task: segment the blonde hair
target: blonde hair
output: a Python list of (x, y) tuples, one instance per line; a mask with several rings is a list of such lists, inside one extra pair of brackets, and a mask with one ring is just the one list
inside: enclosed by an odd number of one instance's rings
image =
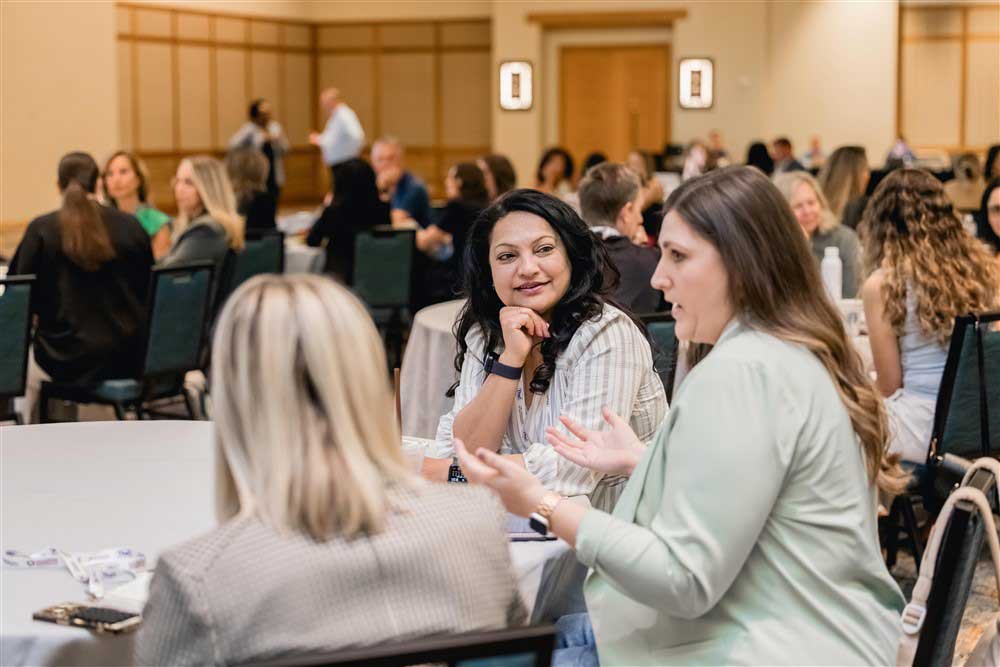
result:
[[(899, 493), (905, 488), (907, 477), (898, 466), (898, 455), (887, 456), (888, 418), (881, 396), (866, 373), (861, 359), (847, 337), (840, 313), (822, 288), (818, 267), (787, 203), (766, 176), (754, 167), (726, 167), (685, 182), (672, 192), (665, 205), (665, 212), (675, 211), (700, 237), (710, 241), (718, 250), (728, 275), (730, 298), (740, 320), (749, 327), (805, 348), (822, 363), (848, 414), (864, 458), (870, 482), (883, 492)], [(708, 350), (702, 345), (694, 345), (689, 352), (689, 361), (703, 358)]]
[(825, 196), (816, 179), (809, 172), (799, 171), (777, 173), (773, 178), (774, 184), (790, 206), (796, 189), (801, 183), (807, 183), (812, 188), (819, 203), (821, 211), (818, 231), (825, 234), (831, 231), (839, 225), (840, 221), (831, 209)]
[(404, 463), (381, 340), (365, 308), (348, 290), (329, 279), (312, 275), (262, 275), (245, 282), (227, 301), (219, 319), (213, 345), (212, 380), (217, 451), (217, 510), (221, 521), (239, 514), (255, 516), (278, 531), (296, 531), (321, 541), (336, 535), (347, 537), (378, 532), (385, 528), (390, 505), (387, 491), (392, 484), (419, 485)]
[(944, 345), (950, 339), (956, 316), (988, 310), (996, 306), (1000, 292), (1000, 269), (983, 243), (966, 233), (939, 181), (929, 173), (916, 169), (900, 169), (891, 173), (880, 183), (867, 207), (859, 227), (866, 269), (883, 271), (882, 297), (888, 318), (897, 336), (903, 335), (907, 309), (907, 293), (912, 289), (916, 302), (916, 312), (921, 332)]
[(843, 146), (836, 149), (825, 162), (819, 173), (818, 181), (831, 209), (836, 217), (840, 219), (847, 203), (863, 195), (865, 190), (862, 174), (868, 169), (868, 162), (865, 150), (862, 146)]
[[(245, 237), (245, 221), (237, 212), (235, 196), (231, 182), (222, 163), (210, 156), (195, 156), (182, 159), (181, 166), (187, 163), (191, 168), (193, 181), (202, 203), (203, 207), (210, 217), (222, 227), (225, 232), (230, 248), (239, 251), (243, 249)], [(173, 220), (173, 240), (176, 241), (190, 225), (191, 221), (182, 211)]]

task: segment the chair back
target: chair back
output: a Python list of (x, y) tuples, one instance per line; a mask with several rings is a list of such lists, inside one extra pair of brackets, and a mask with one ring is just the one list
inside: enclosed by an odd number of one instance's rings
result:
[(280, 665), (290, 667), (399, 667), (437, 663), (455, 667), (550, 667), (555, 637), (554, 626), (526, 626), (496, 631), (463, 633), (399, 642), (384, 643), (377, 646), (295, 658), (285, 658), (271, 662), (253, 663), (254, 667), (276, 667)]
[(367, 305), (374, 308), (401, 308), (410, 305), (413, 260), (415, 248), (415, 231), (407, 229), (377, 228), (375, 230), (359, 233), (356, 238), (353, 283), (354, 290)]
[(167, 375), (179, 375), (198, 368), (209, 315), (214, 267), (213, 262), (193, 262), (166, 268), (155, 268), (152, 273), (144, 370), (145, 378)]
[(640, 316), (640, 320), (647, 326), (653, 349), (654, 368), (663, 384), (668, 402), (672, 400), (672, 393), (676, 371), (678, 351), (678, 343), (675, 332), (675, 320), (669, 313), (654, 313)]
[[(987, 541), (986, 527), (983, 515), (973, 503), (961, 499), (954, 506), (948, 517), (943, 512), (939, 521), (947, 520), (946, 525), (936, 526), (935, 530), (944, 530), (934, 565), (932, 584), (926, 602), (926, 610), (912, 665), (953, 665), (954, 650), (982, 551)], [(962, 486), (968, 486), (979, 490), (986, 498), (993, 513), (997, 513), (997, 479), (991, 470), (980, 468), (968, 475)], [(925, 557), (934, 556), (929, 549)]]
[(948, 455), (971, 459), (990, 455), (994, 451), (1000, 451), (1000, 328), (1000, 312), (957, 316), (937, 401), (929, 457), (929, 464), (936, 458)]
[(23, 395), (25, 390), (31, 323), (31, 297), (35, 279), (35, 275), (20, 275), (0, 279), (0, 397), (9, 398)]
[(214, 312), (218, 312), (230, 294), (246, 281), (257, 275), (267, 273), (283, 273), (285, 257), (284, 250), (284, 234), (277, 230), (258, 230), (247, 232), (244, 250), (228, 257), (220, 277)]

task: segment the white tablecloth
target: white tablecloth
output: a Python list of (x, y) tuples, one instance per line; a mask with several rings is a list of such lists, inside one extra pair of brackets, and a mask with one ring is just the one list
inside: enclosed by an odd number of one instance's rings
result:
[(454, 358), (457, 351), (457, 346), (452, 329), (465, 300), (455, 300), (423, 308), (415, 316), (401, 367), (401, 407), (403, 432), (409, 435), (426, 438), (434, 438), (440, 417), (451, 409), (454, 400), (445, 396), (445, 392), (458, 378), (454, 368)]
[[(2, 427), (0, 433), (2, 548), (31, 552), (51, 546), (72, 552), (95, 551), (110, 547), (129, 547), (145, 553), (151, 568), (163, 550), (210, 530), (215, 525), (213, 425), (209, 422), (169, 421), (121, 421)], [(132, 636), (100, 636), (81, 630), (31, 620), (32, 612), (60, 602), (85, 600), (84, 587), (62, 569), (12, 570), (2, 569), (2, 615), (0, 619), (0, 665), (124, 665), (132, 659)], [(565, 554), (569, 548), (562, 542), (512, 542), (511, 553), (524, 603), (532, 610), (547, 561)]]
[(287, 239), (285, 243), (285, 274), (304, 273), (323, 273), (326, 258), (325, 249), (307, 246), (297, 240)]

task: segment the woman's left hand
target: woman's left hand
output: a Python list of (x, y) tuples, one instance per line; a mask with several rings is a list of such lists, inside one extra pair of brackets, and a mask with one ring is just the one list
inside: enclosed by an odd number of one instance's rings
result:
[(484, 448), (478, 448), (474, 454), (469, 452), (460, 439), (454, 439), (454, 448), (464, 475), (472, 483), (485, 485), (497, 493), (508, 511), (522, 517), (527, 517), (537, 508), (546, 490), (533, 474), (520, 465)]

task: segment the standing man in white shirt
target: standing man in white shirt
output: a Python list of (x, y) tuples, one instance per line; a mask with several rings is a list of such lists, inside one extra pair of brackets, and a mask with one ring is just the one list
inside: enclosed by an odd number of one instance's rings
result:
[(289, 148), (289, 143), (280, 124), (272, 116), (272, 107), (268, 100), (262, 98), (254, 100), (250, 105), (248, 113), (249, 120), (234, 133), (229, 142), (229, 150), (252, 147), (261, 151), (268, 158), (269, 170), (266, 183), (268, 192), (273, 195), (275, 203), (279, 201), (281, 189), (285, 182), (285, 174), (283, 159)]
[(320, 94), (320, 103), (324, 111), (330, 115), (322, 133), (312, 132), (309, 137), (310, 143), (320, 148), (324, 162), (331, 170), (331, 177), (335, 167), (342, 162), (358, 156), (364, 143), (365, 133), (355, 112), (341, 100), (339, 90), (335, 88), (328, 88)]

